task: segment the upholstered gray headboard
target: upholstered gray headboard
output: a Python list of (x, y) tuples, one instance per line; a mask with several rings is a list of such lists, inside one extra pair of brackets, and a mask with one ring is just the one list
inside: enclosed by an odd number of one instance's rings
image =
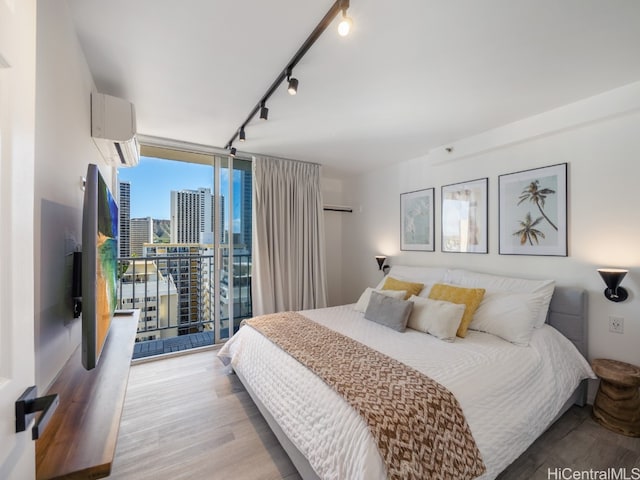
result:
[[(554, 327), (572, 342), (584, 357), (588, 359), (587, 314), (587, 293), (585, 289), (569, 287), (556, 287), (549, 308), (547, 323)], [(567, 401), (556, 418), (558, 418), (573, 404), (583, 406), (587, 403), (588, 382), (585, 378), (580, 384), (576, 390)]]
[(570, 287), (556, 287), (549, 308), (547, 319), (547, 323), (555, 328), (572, 341), (585, 358), (587, 358), (588, 341), (587, 334), (587, 311), (588, 307), (587, 300), (587, 293), (585, 289)]

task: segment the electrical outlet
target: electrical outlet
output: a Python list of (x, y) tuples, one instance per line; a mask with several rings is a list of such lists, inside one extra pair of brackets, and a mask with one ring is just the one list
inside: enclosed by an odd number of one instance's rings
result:
[(623, 334), (624, 332), (624, 318), (622, 317), (613, 316), (609, 316), (609, 331), (615, 333)]

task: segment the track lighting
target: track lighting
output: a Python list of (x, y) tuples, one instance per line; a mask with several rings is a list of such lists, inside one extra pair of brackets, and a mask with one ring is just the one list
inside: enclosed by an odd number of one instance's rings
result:
[(288, 85), (288, 93), (291, 95), (296, 95), (299, 81), (295, 78), (291, 77), (291, 73), (290, 71), (287, 75)]
[(338, 26), (338, 32), (340, 36), (347, 36), (351, 29), (353, 23), (351, 17), (347, 16), (346, 11), (349, 5), (349, 1), (345, 1), (342, 5), (342, 18)]
[(346, 36), (349, 34), (352, 24), (352, 19), (346, 15), (346, 14), (343, 10), (343, 17), (341, 21), (338, 26), (338, 32), (340, 36)]
[(296, 95), (299, 83), (298, 79), (291, 77), (292, 70), (296, 67), (303, 57), (316, 41), (336, 18), (342, 12), (342, 20), (338, 28), (340, 35), (347, 35), (352, 25), (352, 20), (348, 17), (346, 13), (349, 6), (349, 0), (336, 0), (331, 7), (309, 35), (290, 60), (280, 72), (273, 82), (268, 88), (257, 104), (251, 110), (239, 129), (236, 130), (231, 138), (227, 143), (227, 148), (232, 149), (235, 155), (235, 150), (231, 144), (237, 139), (241, 141), (245, 140), (244, 128), (259, 114), (259, 118), (266, 121), (268, 117), (268, 109), (265, 104), (279, 87), (285, 79), (288, 81), (288, 92), (292, 95)]
[(260, 119), (265, 120), (269, 119), (268, 118), (268, 114), (269, 110), (265, 105), (265, 102), (263, 102), (261, 103), (260, 112)]
[(295, 78), (291, 78), (289, 81), (288, 90), (289, 94), (292, 95), (296, 95), (299, 81)]
[(235, 157), (237, 151), (235, 147), (231, 147), (230, 150), (230, 155), (231, 157)]

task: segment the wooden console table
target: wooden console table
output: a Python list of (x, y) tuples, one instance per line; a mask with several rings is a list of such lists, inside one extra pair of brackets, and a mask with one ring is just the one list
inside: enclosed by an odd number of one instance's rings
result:
[(48, 393), (58, 393), (60, 403), (42, 436), (36, 443), (36, 476), (37, 480), (60, 479), (96, 479), (110, 475), (118, 433), (139, 317), (139, 309), (132, 314), (114, 317), (101, 357), (96, 368), (88, 371), (82, 366), (80, 345), (70, 358), (50, 388)]
[(593, 415), (596, 421), (605, 427), (616, 432), (629, 436), (640, 437), (640, 367), (615, 360), (601, 359), (594, 359), (591, 366), (600, 379), (600, 383), (593, 407)]

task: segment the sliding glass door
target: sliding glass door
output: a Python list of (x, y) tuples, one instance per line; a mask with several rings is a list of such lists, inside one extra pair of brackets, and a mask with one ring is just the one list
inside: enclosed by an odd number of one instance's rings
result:
[(119, 198), (121, 207), (119, 249), (120, 271), (118, 289), (119, 308), (136, 308), (142, 310), (134, 358), (177, 351), (225, 341), (238, 329), (241, 321), (252, 314), (251, 291), (252, 244), (252, 160), (165, 148), (143, 146), (140, 166), (120, 170)]
[(216, 217), (213, 248), (216, 267), (215, 276), (214, 301), (216, 306), (214, 322), (215, 342), (219, 343), (227, 339), (237, 331), (242, 320), (252, 316), (251, 289), (252, 249), (252, 181), (251, 161), (246, 159), (218, 156), (214, 157), (214, 192)]

